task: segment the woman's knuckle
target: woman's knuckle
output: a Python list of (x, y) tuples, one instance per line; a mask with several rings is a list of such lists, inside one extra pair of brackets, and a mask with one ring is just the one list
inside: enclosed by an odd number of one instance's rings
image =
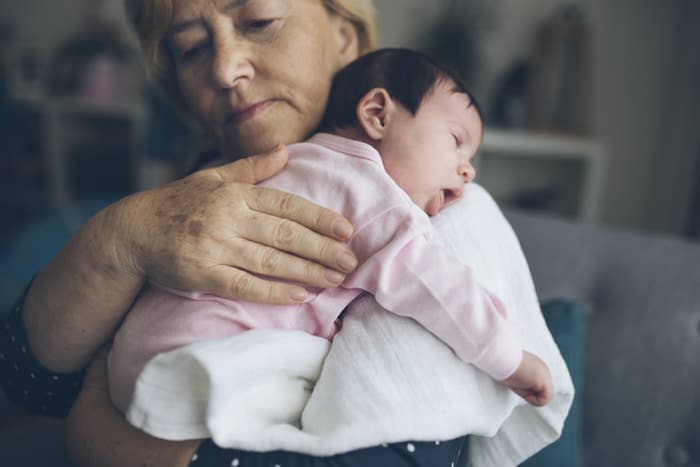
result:
[(278, 225), (275, 234), (275, 240), (276, 244), (283, 247), (287, 247), (295, 241), (296, 237), (294, 226), (292, 222), (287, 220), (282, 220)]
[(293, 194), (285, 193), (280, 197), (279, 204), (279, 210), (282, 215), (289, 215), (297, 210), (298, 206), (297, 198)]
[(260, 267), (262, 271), (273, 271), (277, 269), (280, 263), (281, 258), (279, 252), (273, 249), (268, 249), (263, 252), (260, 256)]
[(252, 286), (252, 278), (245, 274), (240, 274), (233, 279), (231, 286), (233, 292), (239, 295), (244, 295), (250, 293)]
[(319, 259), (329, 261), (335, 256), (335, 249), (333, 246), (333, 244), (326, 241), (322, 241), (318, 247), (318, 251)]
[(314, 263), (306, 261), (304, 264), (303, 270), (304, 277), (307, 281), (311, 281), (318, 278), (318, 269), (315, 265)]

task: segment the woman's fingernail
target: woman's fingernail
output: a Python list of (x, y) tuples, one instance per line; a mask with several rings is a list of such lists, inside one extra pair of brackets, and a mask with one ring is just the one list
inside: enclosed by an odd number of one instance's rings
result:
[(345, 275), (336, 271), (327, 271), (325, 274), (327, 281), (333, 284), (338, 284), (342, 283), (345, 279)]
[(357, 265), (357, 261), (354, 256), (346, 252), (342, 252), (344, 253), (339, 254), (337, 258), (337, 264), (342, 270), (346, 272), (350, 272), (354, 270)]
[(349, 238), (353, 234), (354, 230), (353, 226), (345, 220), (341, 219), (338, 219), (333, 222), (332, 227), (333, 234), (337, 237), (344, 239)]
[(300, 302), (304, 302), (307, 298), (307, 292), (305, 289), (301, 288), (295, 288), (290, 290), (289, 296), (293, 301)]

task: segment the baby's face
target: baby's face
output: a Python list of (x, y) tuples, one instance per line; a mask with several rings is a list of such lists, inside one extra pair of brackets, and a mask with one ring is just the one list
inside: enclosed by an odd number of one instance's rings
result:
[(441, 83), (423, 100), (415, 116), (401, 105), (387, 126), (387, 133), (380, 143), (379, 150), (387, 172), (423, 211), (432, 217), (462, 196), (464, 185), (473, 180), (476, 174), (472, 162), (482, 139), (482, 121), (467, 95), (453, 91), (454, 83)]

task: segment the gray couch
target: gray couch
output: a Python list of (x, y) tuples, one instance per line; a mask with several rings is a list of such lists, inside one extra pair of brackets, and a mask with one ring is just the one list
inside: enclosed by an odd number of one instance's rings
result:
[(579, 225), (541, 216), (512, 212), (507, 215), (519, 237), (531, 268), (538, 295), (542, 301), (552, 298), (572, 298), (581, 304), (584, 315), (583, 464), (587, 467), (650, 467), (673, 466), (700, 467), (700, 245), (673, 238)]
[[(579, 301), (584, 314), (584, 354), (585, 364), (583, 399), (583, 465), (587, 467), (621, 467), (700, 466), (700, 245), (671, 238), (576, 224), (548, 217), (509, 211), (508, 217), (519, 237), (529, 261), (540, 299), (569, 298)], [(28, 422), (0, 401), (0, 466), (59, 466), (64, 464), (61, 442), (61, 423), (37, 419)]]

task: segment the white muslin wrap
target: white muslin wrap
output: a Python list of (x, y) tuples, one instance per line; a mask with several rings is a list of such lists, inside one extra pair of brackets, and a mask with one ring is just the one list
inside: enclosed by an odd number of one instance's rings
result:
[(476, 467), (514, 466), (558, 438), (573, 399), (574, 390), (569, 373), (541, 315), (529, 269), (513, 231), (490, 196), (477, 184), (468, 184), (462, 200), (433, 219), (442, 240), (461, 262), (472, 268), (480, 283), (501, 298), (517, 325), (523, 347), (543, 359), (550, 368), (555, 390), (554, 399), (544, 408), (533, 407), (471, 365), (463, 364), (449, 348), (411, 319), (396, 316), (382, 309), (371, 296), (363, 296), (352, 304), (343, 321), (342, 329), (331, 342), (294, 330), (253, 330), (222, 340), (198, 343), (163, 354), (150, 361), (138, 378), (127, 417), (132, 424), (157, 437), (175, 440), (212, 437), (219, 446), (261, 451), (281, 449), (317, 455), (330, 455), (389, 442), (446, 440), (470, 433), (469, 464)]

